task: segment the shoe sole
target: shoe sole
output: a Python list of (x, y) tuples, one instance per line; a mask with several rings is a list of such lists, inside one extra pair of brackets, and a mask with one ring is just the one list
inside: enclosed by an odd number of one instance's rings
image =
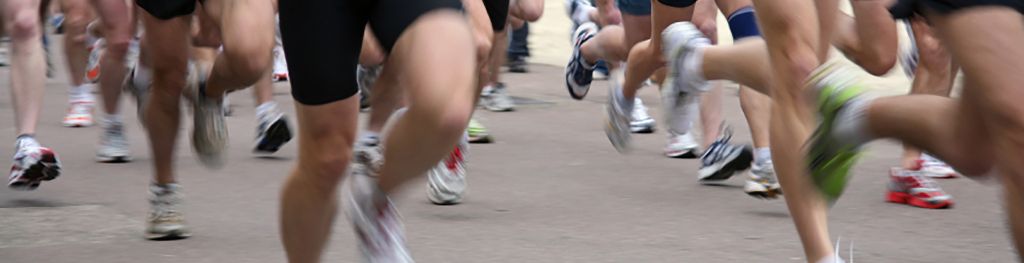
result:
[(469, 137), (468, 141), (469, 143), (480, 144), (491, 143), (494, 141), (492, 136), (488, 135), (485, 135), (481, 136)]
[(699, 170), (700, 175), (709, 174), (705, 176), (699, 177), (698, 180), (702, 182), (717, 181), (725, 180), (731, 178), (736, 173), (750, 168), (753, 158), (753, 154), (747, 148), (749, 147), (744, 147), (744, 149), (732, 154), (728, 157), (726, 162), (707, 167), (704, 167)]
[(647, 126), (639, 127), (631, 127), (630, 129), (632, 133), (643, 134), (647, 134), (654, 133), (656, 129), (653, 125), (645, 125)]
[(280, 149), (280, 147), (292, 139), (292, 135), (286, 121), (282, 118), (274, 122), (268, 129), (263, 139), (257, 145), (254, 151), (257, 153), (274, 153)]
[(666, 151), (665, 156), (669, 158), (680, 159), (695, 159), (699, 157), (696, 153), (698, 149), (694, 148), (694, 149), (690, 149), (681, 151), (675, 151), (667, 152)]
[(776, 199), (783, 194), (781, 188), (775, 189), (767, 189), (762, 186), (762, 189), (753, 190), (747, 189), (743, 190), (750, 196), (759, 199), (769, 200), (772, 199)]
[(945, 209), (952, 208), (953, 202), (949, 200), (944, 202), (936, 203), (930, 203), (926, 201), (913, 197), (908, 194), (900, 192), (889, 192), (887, 195), (887, 202), (893, 203), (904, 204), (921, 208), (932, 209)]
[(97, 155), (96, 160), (97, 162), (102, 163), (126, 163), (131, 161), (132, 159), (131, 157), (127, 155), (117, 156), (103, 156)]
[(13, 179), (9, 182), (9, 188), (16, 190), (24, 190), (29, 191), (37, 189), (42, 181), (50, 181), (55, 179), (60, 176), (61, 169), (55, 155), (53, 154), (46, 154), (37, 162), (29, 166), (29, 168), (24, 171), (20, 177)]
[(191, 237), (191, 233), (183, 228), (178, 229), (174, 229), (164, 233), (159, 233), (147, 232), (145, 236), (146, 240), (159, 241), (165, 241), (178, 240), (185, 239)]

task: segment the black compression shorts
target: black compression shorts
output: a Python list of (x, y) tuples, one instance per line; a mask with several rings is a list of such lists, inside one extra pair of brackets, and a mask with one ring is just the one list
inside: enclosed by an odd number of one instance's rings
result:
[(509, 12), (510, 0), (482, 0), (491, 23), (493, 31), (498, 32), (503, 31), (506, 25)]
[[(295, 100), (306, 105), (320, 105), (345, 99), (356, 94), (358, 90), (355, 75), (365, 27), (368, 23), (385, 51), (390, 52), (400, 36), (417, 18), (431, 11), (442, 9), (449, 9), (461, 11), (462, 7), (460, 0), (281, 0), (279, 6), (279, 15), (283, 44), (288, 64), (292, 95)], [(445, 28), (437, 28), (433, 30), (450, 30)]]
[(192, 15), (197, 5), (201, 1), (193, 0), (135, 0), (136, 5), (137, 5), (151, 15), (162, 20), (168, 20), (176, 17), (190, 15)]
[(669, 6), (679, 8), (684, 8), (692, 6), (696, 3), (697, 0), (656, 0), (660, 3)]
[(1024, 0), (899, 0), (889, 9), (894, 18), (901, 19), (908, 18), (915, 14), (926, 14), (929, 12), (935, 12), (940, 15), (945, 15), (957, 11), (973, 7), (990, 6), (1002, 6), (1012, 8), (1024, 14)]

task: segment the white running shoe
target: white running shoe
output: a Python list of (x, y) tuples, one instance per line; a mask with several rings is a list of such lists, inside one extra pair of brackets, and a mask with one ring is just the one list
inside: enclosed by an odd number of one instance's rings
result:
[(750, 196), (763, 199), (774, 199), (782, 194), (781, 187), (777, 180), (772, 162), (768, 162), (759, 166), (756, 162), (752, 165), (750, 172), (749, 177), (744, 186), (744, 191)]
[(704, 49), (712, 44), (691, 22), (677, 22), (672, 24), (662, 32), (664, 53), (666, 57), (668, 73), (664, 82), (664, 87), (668, 87), (680, 92), (693, 93), (700, 93), (708, 90), (710, 87), (705, 79), (693, 73), (699, 69), (699, 59), (702, 59)]
[(668, 136), (668, 142), (664, 150), (666, 156), (670, 158), (675, 158), (692, 159), (698, 157), (699, 145), (696, 141), (692, 133), (677, 134), (670, 130)]
[(19, 190), (33, 190), (37, 188), (42, 181), (49, 181), (55, 179), (60, 175), (61, 169), (60, 163), (55, 152), (48, 148), (41, 146), (33, 140), (29, 141), (24, 139), (18, 141), (15, 146), (16, 150), (10, 172), (8, 185), (10, 189)]
[(486, 109), (495, 112), (502, 112), (513, 111), (515, 107), (514, 102), (508, 92), (505, 84), (500, 82), (495, 85), (485, 87), (481, 98), (483, 103), (481, 103)]
[(123, 123), (119, 122), (104, 121), (102, 125), (104, 130), (102, 135), (96, 157), (98, 162), (107, 163), (116, 163), (127, 162), (131, 160), (131, 154), (128, 142), (124, 134)]
[(459, 203), (463, 197), (466, 187), (466, 177), (465, 158), (468, 153), (469, 144), (468, 141), (468, 135), (464, 134), (461, 140), (448, 156), (443, 159), (440, 163), (428, 171), (428, 199), (433, 203), (439, 205), (450, 205)]
[(185, 92), (191, 100), (193, 105), (193, 119), (194, 123), (192, 135), (192, 144), (201, 163), (206, 166), (212, 168), (220, 168), (223, 164), (223, 153), (227, 145), (228, 135), (225, 123), (225, 117), (222, 98), (219, 100), (213, 99), (205, 95), (206, 75), (197, 65), (192, 64), (192, 69), (189, 75), (189, 80)]
[(92, 126), (94, 123), (92, 112), (95, 107), (95, 101), (90, 98), (86, 99), (71, 100), (67, 114), (62, 121), (64, 127), (85, 127)]
[(655, 129), (656, 123), (654, 119), (648, 113), (648, 109), (644, 106), (643, 102), (639, 97), (635, 97), (634, 103), (634, 107), (631, 114), (630, 128), (632, 133), (653, 133)]
[(943, 161), (936, 158), (930, 155), (926, 154), (922, 154), (920, 160), (918, 160), (920, 167), (920, 171), (925, 175), (929, 177), (945, 179), (958, 177), (959, 173), (954, 169)]
[(150, 195), (149, 199), (151, 206), (146, 228), (145, 237), (150, 240), (174, 240), (188, 238), (191, 234), (185, 223), (184, 215), (180, 210), (182, 199), (180, 187), (176, 184), (159, 185), (150, 184)]
[(605, 110), (606, 112), (604, 129), (607, 137), (617, 151), (621, 153), (627, 153), (631, 146), (631, 134), (629, 126), (630, 121), (629, 110), (623, 105), (621, 91), (622, 87), (614, 77), (610, 82), (609, 94)]
[(414, 262), (406, 246), (404, 230), (401, 222), (401, 218), (390, 199), (379, 189), (376, 180), (376, 174), (353, 174), (349, 178), (345, 210), (353, 225), (354, 230), (358, 239), (358, 245), (363, 256), (363, 262), (378, 263), (409, 263)]

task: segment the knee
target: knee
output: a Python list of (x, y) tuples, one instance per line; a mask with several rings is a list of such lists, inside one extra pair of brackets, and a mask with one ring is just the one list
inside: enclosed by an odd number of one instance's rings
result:
[(884, 54), (876, 54), (875, 57), (861, 61), (860, 65), (865, 71), (874, 76), (882, 76), (888, 73), (895, 65), (896, 61), (896, 57), (892, 56), (888, 56)]
[(247, 43), (228, 49), (226, 46), (223, 54), (231, 65), (231, 69), (235, 75), (239, 77), (239, 81), (247, 83), (254, 83), (259, 80), (270, 66), (272, 61), (272, 42), (265, 44), (255, 44)]
[(350, 143), (348, 147), (334, 144), (335, 147), (316, 147), (316, 152), (309, 156), (316, 156), (302, 162), (305, 162), (300, 169), (306, 170), (302, 173), (314, 179), (318, 185), (333, 186), (338, 184), (344, 176), (348, 168), (352, 158), (352, 151), (344, 149), (352, 149)]
[(62, 24), (67, 34), (68, 40), (75, 44), (81, 44), (85, 42), (86, 29), (90, 21), (89, 17), (84, 13), (80, 11), (75, 11), (66, 13), (64, 22)]
[(484, 65), (490, 58), (491, 51), (493, 47), (492, 44), (491, 39), (487, 38), (484, 38), (480, 36), (475, 36), (475, 43), (478, 65)]
[(24, 10), (16, 13), (10, 23), (10, 37), (15, 40), (28, 40), (37, 41), (41, 35), (41, 27), (38, 13), (34, 10), (28, 9), (30, 10)]
[(123, 58), (127, 52), (130, 44), (130, 38), (116, 38), (106, 37), (105, 40), (105, 47), (104, 56), (108, 56), (119, 59)]
[[(543, 14), (543, 1), (536, 1), (540, 3), (539, 5), (530, 3), (520, 3), (519, 13), (515, 16), (528, 22), (535, 22), (539, 20)], [(519, 0), (522, 1), (531, 1), (529, 0)]]
[[(186, 84), (185, 81), (187, 74), (187, 60), (171, 56), (153, 56), (154, 64), (152, 68), (153, 87), (153, 91), (158, 93), (153, 96), (170, 96), (177, 100)], [(166, 57), (166, 59), (162, 59), (158, 57)]]

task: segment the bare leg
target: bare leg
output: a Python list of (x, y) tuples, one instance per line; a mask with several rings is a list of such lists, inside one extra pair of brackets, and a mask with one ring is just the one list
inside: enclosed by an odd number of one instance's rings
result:
[(656, 34), (652, 34), (650, 40), (640, 42), (631, 49), (629, 55), (630, 59), (628, 61), (622, 88), (623, 101), (632, 101), (636, 93), (642, 86), (643, 82), (647, 80), (656, 70), (663, 67), (665, 63), (661, 45), (662, 45), (661, 32), (668, 26), (677, 21), (691, 20), (694, 10), (693, 6), (685, 8), (677, 8), (665, 5), (657, 1), (652, 1), (652, 27), (651, 32), (659, 32)]
[(378, 133), (382, 132), (383, 128), (394, 111), (404, 105), (404, 101), (402, 88), (398, 87), (398, 77), (393, 70), (388, 70), (388, 68), (384, 68), (379, 78), (375, 83), (373, 89), (375, 94), (371, 98), (371, 110), (368, 122), (367, 130), (371, 132)]
[(273, 67), (271, 65), (265, 72), (264, 77), (261, 77), (253, 86), (253, 93), (256, 106), (262, 105), (269, 102), (273, 102), (273, 92), (274, 92), (272, 76)]
[(722, 102), (724, 95), (724, 88), (721, 82), (717, 82), (710, 84), (715, 86), (701, 95), (700, 106), (700, 113), (699, 111), (703, 132), (702, 130), (703, 138), (702, 144), (706, 149), (719, 137), (720, 127), (724, 120), (722, 112)]
[(118, 113), (122, 84), (126, 74), (125, 59), (135, 24), (132, 19), (129, 7), (124, 0), (92, 0), (101, 18), (106, 46), (105, 51), (100, 61), (101, 73), (99, 82), (104, 105), (105, 114), (113, 115)]
[(153, 84), (145, 108), (147, 132), (154, 161), (155, 182), (159, 184), (167, 184), (175, 182), (173, 170), (173, 155), (180, 122), (180, 114), (181, 92), (185, 85), (185, 80), (188, 57), (188, 34), (190, 26), (190, 17), (181, 17), (169, 20), (160, 20), (144, 12), (139, 12), (142, 16), (146, 32), (144, 39), (143, 47), (150, 50), (147, 54), (148, 60), (153, 71)]
[(622, 15), (625, 46), (627, 57), (631, 48), (641, 41), (651, 38), (651, 32), (652, 28), (651, 23), (651, 16), (647, 15), (640, 16), (623, 13)]
[(274, 34), (270, 29), (274, 28), (274, 9), (270, 1), (239, 1), (211, 0), (202, 5), (206, 13), (219, 27), (224, 50), (218, 55), (207, 81), (206, 95), (214, 98), (218, 98), (231, 91), (248, 87), (263, 77), (266, 67), (271, 64), (271, 54), (266, 50), (272, 50), (274, 41)]
[(65, 19), (63, 23), (64, 33), (64, 46), (65, 58), (67, 62), (67, 67), (70, 74), (68, 80), (74, 88), (83, 85), (86, 72), (86, 66), (89, 54), (86, 48), (86, 26), (95, 18), (87, 0), (60, 0)]
[[(465, 129), (473, 109), (475, 88), (473, 77), (474, 59), (472, 41), (471, 32), (462, 15), (453, 11), (435, 11), (420, 17), (399, 39), (391, 54), (391, 69), (398, 71), (403, 78), (398, 85), (408, 88), (409, 110), (395, 122), (392, 130), (384, 136), (384, 164), (381, 168), (379, 186), (382, 191), (389, 193), (408, 180), (419, 176), (449, 153)], [(448, 66), (444, 68), (424, 67), (435, 64), (444, 60)], [(435, 28), (446, 28), (450, 30), (438, 32)], [(417, 50), (430, 50), (433, 52), (414, 52)], [(427, 141), (421, 138), (434, 138)]]
[(621, 26), (613, 25), (605, 27), (592, 39), (583, 44), (580, 52), (588, 64), (593, 65), (599, 60), (604, 60), (613, 63), (626, 60), (628, 53), (625, 37), (626, 34)]
[[(925, 23), (922, 19), (913, 19), (911, 23), (913, 30), (919, 56), (919, 64), (915, 72), (910, 94), (927, 94), (948, 97), (953, 85), (953, 79), (956, 73), (957, 69), (952, 65), (951, 56), (945, 49), (939, 41), (932, 33), (930, 26)], [(909, 145), (905, 145), (902, 163), (905, 168), (917, 167), (917, 162), (921, 157), (921, 151)]]
[(41, 109), (44, 90), (46, 65), (40, 40), (42, 30), (39, 21), (39, 0), (25, 0), (23, 1), (3, 1), (2, 11), (5, 28), (11, 38), (11, 70), (10, 75), (12, 98), (14, 104), (17, 135), (34, 134)]
[(764, 94), (771, 94), (770, 85), (773, 74), (769, 62), (769, 58), (764, 39), (758, 38), (746, 38), (727, 46), (712, 46), (705, 49), (702, 66), (702, 73), (707, 80), (731, 80), (753, 89)]
[(741, 87), (739, 94), (741, 107), (746, 118), (750, 129), (754, 147), (759, 148), (770, 147), (769, 131), (771, 112), (771, 98), (763, 94), (757, 92), (749, 88)]
[(891, 4), (892, 0), (855, 0), (850, 2), (856, 18), (843, 14), (838, 14), (836, 32), (830, 41), (845, 55), (873, 75), (880, 76), (886, 74), (895, 64), (897, 56), (897, 38), (896, 24), (889, 13), (888, 8)]
[(786, 202), (792, 216), (803, 245), (808, 262), (814, 262), (825, 257), (832, 255), (833, 250), (828, 233), (825, 201), (814, 188), (807, 173), (802, 146), (810, 135), (812, 114), (803, 95), (803, 82), (812, 70), (823, 60), (825, 53), (823, 49), (827, 43), (821, 43), (821, 28), (829, 28), (819, 23), (818, 14), (815, 3), (795, 0), (776, 0), (766, 1), (760, 0), (754, 2), (762, 32), (769, 51), (772, 73), (772, 121), (770, 125), (773, 158), (779, 180), (787, 194)]
[(535, 22), (540, 19), (543, 13), (544, 9), (544, 0), (516, 0), (510, 8), (509, 12), (511, 16), (514, 16), (527, 22)]

